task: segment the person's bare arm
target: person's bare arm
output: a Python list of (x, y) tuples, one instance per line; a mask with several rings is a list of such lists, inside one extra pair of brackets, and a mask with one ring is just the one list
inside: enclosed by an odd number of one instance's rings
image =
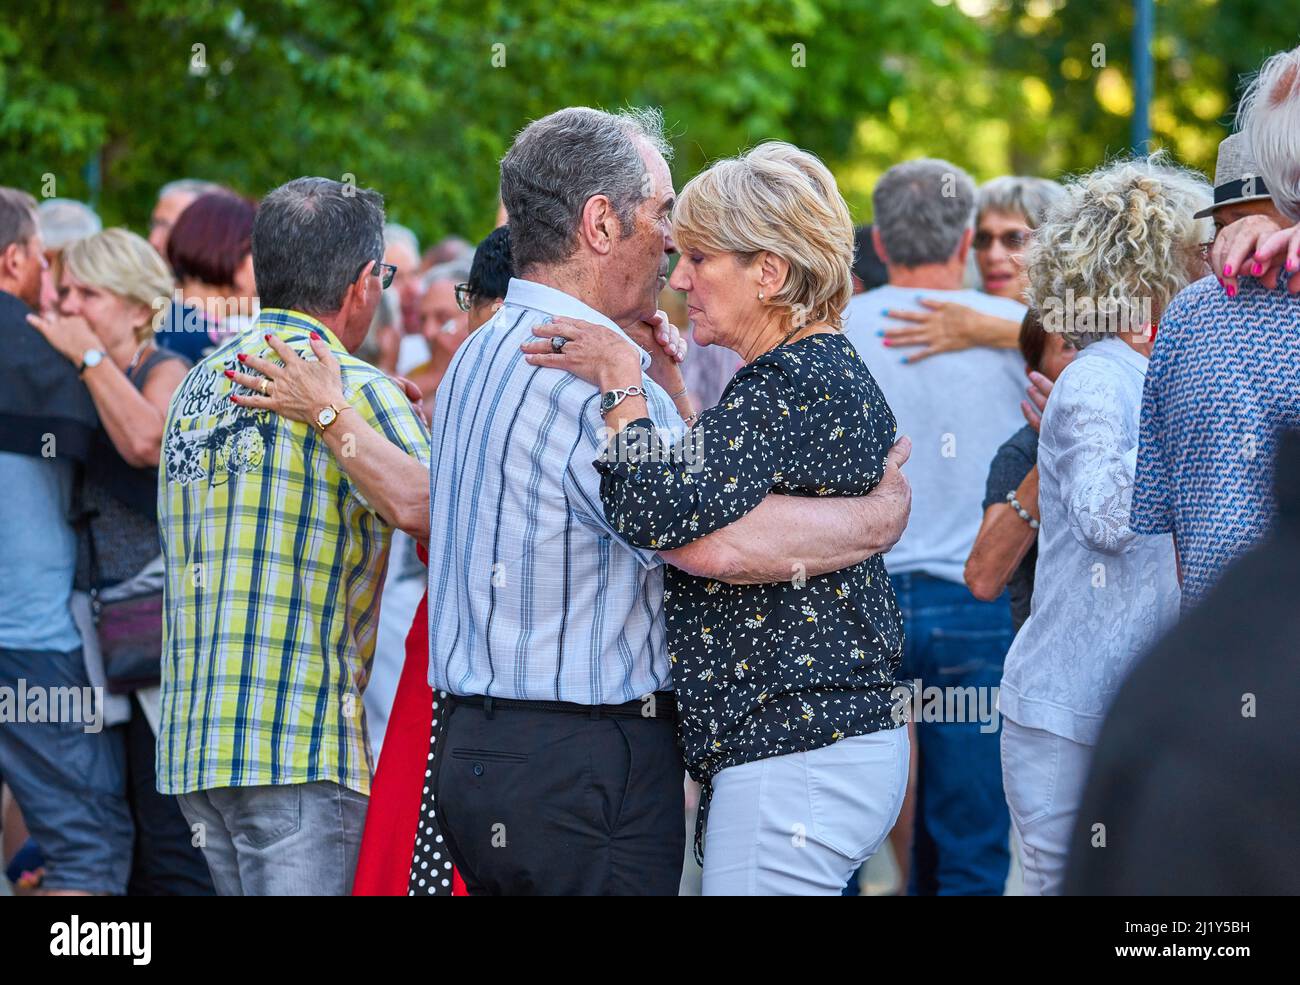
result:
[(341, 412), (336, 422), (324, 431), (322, 437), (341, 468), (379, 515), (387, 522), (427, 546), (430, 520), (429, 469), (370, 425), (354, 408), (347, 406)]
[(919, 346), (924, 348), (903, 357), (907, 363), (914, 363), (937, 354), (979, 347), (1015, 349), (1018, 344), (1019, 322), (994, 316), (963, 305), (926, 298), (917, 298), (924, 311), (892, 310), (887, 312), (888, 317), (908, 324), (882, 330), (885, 346), (893, 348)]
[(900, 470), (910, 454), (911, 442), (905, 436), (897, 441), (887, 456), (885, 474), (878, 486), (867, 496), (817, 498), (769, 494), (759, 506), (735, 522), (680, 548), (661, 552), (662, 559), (688, 573), (734, 584), (764, 584), (816, 576), (844, 568), (891, 549), (905, 530), (911, 503), (911, 486)]
[[(982, 601), (991, 601), (999, 597), (1037, 537), (1037, 532), (1006, 503), (995, 503), (986, 509), (981, 527), (965, 566), (964, 579), (974, 596)], [(1022, 507), (1036, 519), (1038, 515), (1038, 473), (1036, 465), (1028, 474), (1016, 491), (1016, 497)]]

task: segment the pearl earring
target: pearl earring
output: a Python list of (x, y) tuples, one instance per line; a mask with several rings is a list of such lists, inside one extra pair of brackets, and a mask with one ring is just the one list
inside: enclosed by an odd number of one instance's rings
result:
[(764, 295), (762, 291), (760, 290), (757, 294), (757, 298), (760, 302), (764, 300)]

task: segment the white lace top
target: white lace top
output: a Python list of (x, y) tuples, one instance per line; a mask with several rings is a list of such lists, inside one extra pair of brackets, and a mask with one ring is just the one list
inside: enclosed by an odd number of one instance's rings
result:
[(1108, 339), (1088, 345), (1060, 376), (1042, 418), (1039, 448), (1041, 530), (1031, 612), (1006, 657), (999, 699), (1000, 712), (1020, 725), (1045, 730), (1080, 743), (1094, 744), (1107, 707), (1135, 661), (1178, 616), (1179, 592), (1172, 538), (1168, 535), (1138, 535), (1130, 529), (1129, 520), (1136, 464), (1143, 383), (1148, 360), (1118, 339)]

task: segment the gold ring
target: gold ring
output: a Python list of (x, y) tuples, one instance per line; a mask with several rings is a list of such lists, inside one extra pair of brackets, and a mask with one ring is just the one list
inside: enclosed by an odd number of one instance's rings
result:
[(264, 396), (269, 395), (271, 381), (267, 378), (263, 377), (259, 385), (259, 389)]

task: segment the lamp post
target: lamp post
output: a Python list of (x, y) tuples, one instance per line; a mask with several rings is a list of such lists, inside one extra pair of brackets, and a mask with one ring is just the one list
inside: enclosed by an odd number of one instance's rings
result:
[(1134, 153), (1145, 155), (1149, 150), (1150, 133), (1149, 110), (1152, 94), (1154, 69), (1151, 47), (1154, 19), (1152, 0), (1134, 0), (1134, 25), (1132, 39), (1132, 57), (1134, 77), (1134, 101), (1131, 125), (1131, 142)]

